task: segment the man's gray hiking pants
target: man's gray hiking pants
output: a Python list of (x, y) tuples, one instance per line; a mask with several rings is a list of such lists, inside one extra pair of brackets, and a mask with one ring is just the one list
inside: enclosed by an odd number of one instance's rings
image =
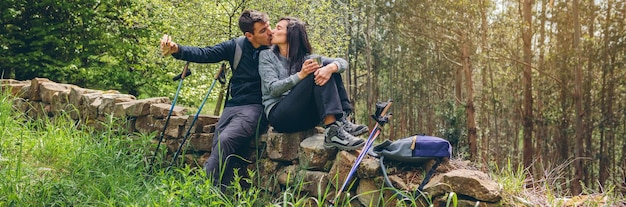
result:
[(227, 159), (231, 155), (235, 154), (244, 158), (248, 158), (249, 144), (254, 137), (263, 133), (267, 130), (267, 122), (264, 115), (262, 104), (252, 104), (248, 105), (225, 107), (223, 112), (218, 122), (214, 135), (212, 149), (209, 159), (205, 162), (205, 169), (208, 176), (212, 176), (214, 185), (223, 184), (219, 187), (223, 189), (230, 184), (233, 179), (234, 174), (233, 172), (235, 167), (243, 167), (246, 165), (241, 165), (241, 159), (231, 156)]

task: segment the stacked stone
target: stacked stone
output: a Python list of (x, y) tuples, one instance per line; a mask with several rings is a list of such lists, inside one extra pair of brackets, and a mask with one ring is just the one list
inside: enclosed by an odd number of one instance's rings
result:
[[(171, 105), (170, 99), (166, 97), (160, 97), (138, 100), (132, 95), (122, 94), (117, 91), (111, 90), (106, 91), (86, 89), (74, 85), (56, 83), (45, 78), (36, 78), (28, 81), (19, 81), (8, 79), (2, 79), (2, 91), (10, 92), (14, 98), (13, 102), (14, 108), (24, 113), (28, 117), (36, 119), (48, 118), (53, 119), (62, 115), (68, 116), (79, 123), (92, 127), (97, 130), (106, 130), (111, 126), (115, 124), (126, 129), (127, 133), (139, 132), (145, 134), (154, 134), (158, 137), (164, 127)], [(188, 141), (183, 149), (185, 153), (185, 162), (195, 166), (199, 163), (203, 163), (202, 157), (208, 157), (211, 147), (214, 128), (219, 116), (199, 115), (197, 120), (191, 128)], [(182, 140), (193, 120), (194, 116), (187, 115), (187, 108), (175, 106), (171, 115), (168, 126), (164, 132), (164, 139), (170, 155), (178, 149)]]
[[(172, 103), (167, 97), (161, 97), (138, 100), (133, 95), (121, 94), (116, 91), (105, 91), (86, 89), (73, 85), (56, 83), (44, 78), (36, 78), (29, 81), (20, 81), (3, 79), (1, 90), (12, 93), (14, 108), (33, 118), (54, 118), (61, 115), (67, 115), (78, 122), (102, 130), (114, 123), (124, 123), (128, 132), (137, 132), (154, 135), (154, 142), (163, 128)], [(324, 138), (320, 128), (315, 128), (308, 131), (286, 134), (271, 131), (250, 143), (251, 157), (246, 158), (253, 161), (247, 168), (256, 170), (259, 179), (253, 179), (255, 185), (270, 192), (277, 192), (284, 187), (299, 188), (308, 196), (316, 198), (320, 195), (327, 195), (327, 198), (332, 198), (347, 176), (358, 155), (358, 151), (339, 151), (322, 147)], [(444, 162), (424, 190), (425, 194), (435, 206), (445, 206), (446, 197), (450, 192), (454, 192), (460, 197), (458, 206), (501, 206), (501, 187), (484, 173), (473, 169), (457, 169), (448, 162)], [(176, 106), (173, 111), (164, 135), (169, 156), (166, 160), (171, 160), (171, 156), (179, 147), (186, 132), (191, 131), (183, 150), (185, 154), (181, 157), (188, 165), (198, 166), (205, 162), (210, 153), (215, 127), (219, 117), (201, 114), (194, 125), (189, 129), (194, 117), (187, 115), (187, 109)], [(377, 159), (367, 156), (360, 165), (347, 192), (341, 195), (353, 196), (360, 195), (350, 201), (352, 206), (379, 206), (383, 200), (390, 206), (395, 206), (395, 198), (390, 190), (381, 191), (384, 187), (380, 166)], [(391, 181), (397, 188), (411, 192), (417, 188), (433, 162), (429, 162), (419, 166), (404, 166), (400, 163), (390, 166), (389, 171)], [(414, 205), (426, 207), (428, 202), (422, 198)]]
[[(331, 199), (344, 182), (360, 151), (338, 151), (334, 149), (327, 149), (323, 147), (324, 137), (319, 128), (308, 131), (288, 134), (269, 132), (267, 138), (263, 140), (267, 146), (264, 155), (258, 162), (260, 175), (263, 179), (256, 185), (272, 192), (276, 192), (282, 187), (299, 188), (310, 196), (316, 198), (320, 195), (326, 195)], [(437, 206), (445, 206), (446, 198), (449, 192), (455, 192), (459, 198), (459, 206), (501, 206), (500, 186), (491, 179), (485, 173), (471, 169), (455, 169), (448, 161), (439, 166), (435, 175), (424, 189), (424, 194), (430, 197), (428, 202), (424, 197), (409, 205), (426, 206), (431, 202)], [(388, 206), (395, 206), (398, 201), (391, 190), (380, 191), (385, 187), (378, 159), (366, 155), (356, 171), (348, 188), (342, 195), (359, 196), (351, 201), (351, 206), (381, 206), (383, 201)], [(389, 168), (390, 178), (395, 187), (412, 193), (423, 180), (423, 175), (433, 166), (434, 160), (418, 166), (405, 166), (401, 163), (392, 163)], [(408, 168), (412, 171), (401, 171)], [(254, 168), (255, 164), (248, 167)]]

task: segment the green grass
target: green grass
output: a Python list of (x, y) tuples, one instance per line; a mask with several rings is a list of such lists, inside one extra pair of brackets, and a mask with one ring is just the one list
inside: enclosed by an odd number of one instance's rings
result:
[[(253, 180), (267, 179), (255, 177), (256, 171), (249, 171), (252, 179), (237, 177), (234, 185), (229, 187), (225, 193), (212, 186), (203, 170), (189, 167), (177, 168), (168, 171), (157, 166), (152, 173), (147, 173), (149, 160), (155, 146), (151, 141), (154, 135), (128, 134), (124, 129), (124, 123), (117, 120), (111, 120), (105, 124), (105, 130), (97, 132), (89, 128), (76, 123), (66, 115), (57, 115), (54, 119), (30, 120), (23, 114), (12, 110), (11, 98), (4, 94), (0, 94), (0, 206), (327, 206), (326, 201), (332, 200), (333, 190), (328, 186), (321, 186), (320, 190), (327, 193), (316, 197), (307, 196), (300, 190), (306, 184), (301, 176), (294, 175), (288, 186), (284, 186), (281, 192), (268, 192), (257, 186), (246, 189), (238, 185), (240, 178), (251, 184)], [(493, 173), (497, 179), (504, 187), (505, 200), (515, 203), (520, 203), (510, 197), (523, 198), (534, 204), (553, 204), (559, 202), (556, 198), (559, 193), (547, 185), (541, 192), (543, 197), (531, 193), (522, 186), (527, 179), (523, 170), (509, 165)], [(382, 189), (340, 199), (336, 206), (348, 206), (350, 201), (367, 194), (381, 194)], [(455, 206), (456, 194), (449, 193), (447, 199), (448, 206)], [(610, 188), (606, 195), (617, 201), (624, 198), (617, 196)], [(533, 198), (548, 201), (543, 203), (533, 202)], [(384, 206), (389, 201), (381, 201)]]
[[(186, 167), (166, 171), (165, 168), (155, 167), (152, 173), (147, 173), (149, 158), (155, 146), (151, 141), (154, 135), (128, 134), (124, 129), (125, 122), (111, 119), (104, 125), (105, 131), (96, 131), (91, 128), (78, 124), (67, 115), (61, 114), (52, 119), (31, 120), (22, 113), (12, 110), (12, 98), (3, 93), (0, 97), (0, 178), (0, 206), (271, 206), (326, 206), (325, 201), (330, 200), (327, 193), (331, 191), (327, 185), (322, 187), (327, 194), (316, 197), (307, 197), (301, 190), (304, 183), (302, 177), (294, 177), (294, 182), (278, 193), (265, 191), (255, 186), (245, 189), (237, 183), (241, 178), (252, 184), (252, 179), (259, 179), (254, 170), (249, 172), (251, 179), (236, 177), (236, 182), (223, 193), (208, 180), (203, 170)], [(349, 206), (346, 202), (335, 206)]]
[(78, 127), (75, 122), (66, 116), (58, 116), (53, 120), (28, 120), (23, 114), (12, 111), (10, 98), (3, 94), (0, 104), (0, 181), (0, 206), (179, 206), (197, 205), (202, 206), (223, 203), (237, 204), (211, 186), (200, 170), (185, 168), (166, 172), (163, 168), (147, 175), (147, 155), (152, 154), (150, 136), (135, 135), (127, 136), (123, 129), (123, 124), (118, 125), (113, 122), (106, 124), (109, 129), (102, 132), (95, 132), (87, 128)]

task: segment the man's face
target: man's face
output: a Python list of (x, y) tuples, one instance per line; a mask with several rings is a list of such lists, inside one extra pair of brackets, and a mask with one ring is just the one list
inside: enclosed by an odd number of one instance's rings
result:
[(254, 34), (248, 33), (246, 34), (253, 45), (253, 46), (257, 47), (261, 45), (270, 46), (271, 44), (272, 37), (272, 33), (269, 22), (263, 22), (265, 23), (257, 22), (253, 25), (254, 27)]

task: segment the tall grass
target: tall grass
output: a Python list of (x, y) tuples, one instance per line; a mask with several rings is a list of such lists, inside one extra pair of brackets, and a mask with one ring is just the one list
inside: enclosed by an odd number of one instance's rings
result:
[[(223, 192), (213, 186), (203, 170), (189, 167), (177, 168), (168, 171), (164, 168), (157, 168), (151, 173), (147, 173), (147, 157), (153, 155), (154, 144), (150, 141), (155, 135), (127, 134), (123, 121), (111, 119), (103, 123), (105, 130), (96, 131), (77, 122), (65, 114), (58, 114), (54, 118), (30, 119), (24, 114), (12, 109), (12, 97), (0, 93), (0, 181), (0, 206), (326, 206), (332, 191), (330, 186), (319, 186), (325, 193), (314, 198), (306, 195), (301, 189), (305, 183), (302, 177), (294, 177), (295, 181), (281, 189), (281, 193), (268, 192), (257, 186), (246, 188), (239, 185), (240, 181), (252, 183), (251, 179), (236, 176), (234, 183)], [(257, 176), (255, 171), (247, 171), (252, 179), (264, 179)], [(350, 206), (348, 201), (335, 206)]]
[(610, 186), (602, 192), (594, 192), (588, 188), (585, 188), (585, 195), (568, 196), (570, 192), (561, 186), (571, 181), (564, 180), (564, 173), (571, 169), (571, 160), (559, 165), (555, 165), (550, 169), (545, 170), (543, 177), (537, 180), (531, 176), (527, 169), (520, 165), (516, 166), (512, 165), (510, 159), (505, 166), (497, 166), (495, 172), (491, 173), (502, 187), (502, 191), (503, 203), (512, 205), (537, 206), (626, 206), (624, 195), (615, 191), (615, 186)]
[(143, 206), (147, 205), (164, 206), (228, 204), (239, 204), (210, 185), (200, 170), (185, 168), (166, 172), (162, 168), (151, 174), (146, 173), (146, 155), (150, 155), (151, 136), (134, 135), (128, 136), (123, 130), (123, 123), (111, 119), (105, 125), (107, 130), (96, 132), (80, 125), (66, 115), (58, 115), (53, 119), (30, 120), (23, 114), (12, 110), (12, 98), (3, 93), (0, 97), (0, 181), (0, 206)]
[[(128, 134), (122, 121), (111, 118), (104, 125), (105, 131), (97, 131), (81, 125), (64, 114), (57, 115), (52, 119), (29, 119), (25, 114), (12, 110), (12, 98), (5, 94), (0, 94), (0, 181), (0, 206), (267, 206), (273, 203), (287, 203), (272, 198), (272, 194), (255, 187), (244, 189), (239, 183), (243, 178), (245, 182), (251, 183), (250, 179), (236, 176), (235, 184), (231, 186), (224, 192), (210, 184), (203, 170), (188, 167), (169, 170), (157, 168), (151, 173), (147, 173), (147, 156), (152, 155), (152, 135)], [(253, 178), (255, 171), (250, 171)]]

